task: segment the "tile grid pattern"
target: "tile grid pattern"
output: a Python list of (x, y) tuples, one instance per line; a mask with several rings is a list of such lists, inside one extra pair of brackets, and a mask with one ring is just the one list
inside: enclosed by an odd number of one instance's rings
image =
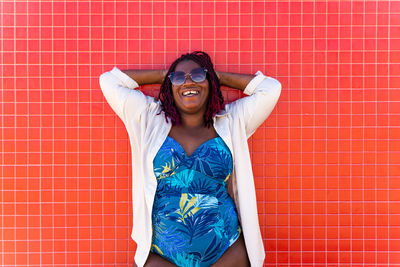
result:
[[(130, 148), (124, 126), (104, 101), (98, 86), (98, 75), (116, 65), (125, 68), (164, 68), (184, 51), (201, 49), (209, 52), (219, 70), (253, 73), (259, 69), (281, 81), (284, 88), (279, 104), (271, 116), (249, 141), (257, 190), (259, 214), (267, 257), (264, 266), (345, 266), (400, 266), (399, 196), (399, 173), (400, 69), (399, 1), (70, 1), (0, 1), (1, 147), (0, 263), (4, 266), (34, 266), (115, 265), (126, 266), (132, 263), (136, 245), (130, 240), (131, 212)], [(224, 96), (229, 102), (240, 96), (238, 91), (225, 89)], [(146, 86), (142, 89), (150, 95), (157, 95), (157, 86)]]

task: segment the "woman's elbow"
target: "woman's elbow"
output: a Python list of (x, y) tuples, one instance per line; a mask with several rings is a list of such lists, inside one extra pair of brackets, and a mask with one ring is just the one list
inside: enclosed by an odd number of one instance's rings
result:
[(276, 90), (278, 95), (280, 95), (282, 87), (282, 85), (277, 79), (273, 78), (270, 78), (273, 80), (275, 89)]
[(109, 83), (110, 78), (109, 75), (112, 75), (108, 72), (104, 72), (106, 73), (101, 74), (99, 78), (99, 81), (100, 87), (103, 91), (105, 87), (106, 88), (107, 88)]
[(273, 98), (275, 101), (273, 102), (277, 102), (280, 96), (282, 88), (282, 84), (276, 79), (269, 77), (268, 80), (270, 91), (269, 89), (270, 94)]

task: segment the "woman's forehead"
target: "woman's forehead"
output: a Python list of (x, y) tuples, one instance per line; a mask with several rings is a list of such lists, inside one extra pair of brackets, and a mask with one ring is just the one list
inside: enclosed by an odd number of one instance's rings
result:
[(201, 67), (199, 64), (191, 60), (184, 60), (177, 64), (175, 71), (178, 71), (189, 72), (193, 69)]

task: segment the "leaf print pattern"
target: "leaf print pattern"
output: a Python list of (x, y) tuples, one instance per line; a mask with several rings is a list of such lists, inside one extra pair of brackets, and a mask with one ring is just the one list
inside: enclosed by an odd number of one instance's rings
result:
[(190, 172), (188, 173), (180, 172), (173, 176), (175, 178), (168, 181), (171, 187), (185, 188), (189, 186), (192, 181), (194, 177), (194, 173)]
[(189, 184), (188, 191), (189, 193), (193, 193), (206, 194), (210, 192), (216, 192), (216, 188), (215, 183), (209, 181), (209, 179), (194, 179), (190, 185)]
[(152, 248), (156, 250), (158, 254), (163, 255), (164, 253), (159, 249), (157, 245), (153, 244), (152, 243)]
[(188, 218), (186, 222), (186, 226), (182, 232), (187, 232), (186, 236), (189, 237), (189, 242), (190, 244), (194, 241), (193, 240), (201, 237), (209, 233), (214, 230), (212, 226), (215, 221), (217, 217), (215, 213), (209, 212), (203, 212), (198, 214), (198, 216), (193, 216)]
[(181, 146), (172, 137), (167, 137), (154, 159), (154, 173), (157, 179), (157, 189), (154, 201), (152, 217), (153, 229), (153, 237), (151, 251), (158, 254), (179, 266), (209, 266), (216, 262), (221, 256), (237, 239), (242, 231), (238, 221), (235, 205), (227, 191), (227, 183), (233, 170), (232, 159), (229, 149), (220, 137), (209, 140), (199, 146), (189, 158)]
[(183, 193), (185, 194), (182, 194), (179, 206), (180, 206), (180, 210), (176, 212), (180, 215), (180, 218), (183, 222), (185, 225), (185, 219), (187, 216), (191, 216), (201, 209), (200, 207), (193, 207), (197, 199), (197, 197), (194, 197), (187, 201), (188, 198), (187, 193)]
[(175, 174), (175, 166), (174, 159), (172, 159), (172, 163), (170, 163), (166, 162), (164, 166), (162, 166), (163, 169), (160, 176), (156, 179), (161, 179), (169, 177)]
[(197, 207), (201, 207), (204, 209), (214, 209), (218, 207), (218, 199), (212, 196), (201, 194), (196, 194), (197, 198), (197, 201), (195, 205)]

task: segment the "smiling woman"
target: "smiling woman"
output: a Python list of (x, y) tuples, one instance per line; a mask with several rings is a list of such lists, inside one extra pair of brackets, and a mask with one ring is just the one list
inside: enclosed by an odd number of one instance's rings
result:
[[(223, 104), (223, 97), (220, 88), (220, 81), (213, 67), (211, 60), (207, 54), (200, 52), (194, 52), (194, 53), (183, 55), (173, 63), (171, 65), (166, 75), (170, 79), (164, 79), (160, 91), (160, 99), (162, 103), (162, 107), (167, 116), (171, 119), (172, 123), (180, 124), (182, 118), (177, 111), (175, 99), (171, 94), (174, 90), (178, 90), (180, 86), (186, 88), (201, 87), (208, 86), (209, 92), (209, 98), (207, 98), (207, 104), (206, 109), (203, 113), (204, 117), (204, 124), (209, 127), (213, 124), (212, 119), (221, 109)], [(195, 81), (197, 78), (192, 77), (204, 77), (204, 73), (206, 80), (202, 79)], [(198, 70), (203, 68), (203, 73)]]
[[(254, 184), (247, 140), (271, 113), (280, 95), (281, 85), (277, 80), (264, 76), (260, 71), (255, 75), (216, 72), (209, 56), (202, 51), (183, 55), (170, 65), (169, 70), (120, 70), (116, 68), (100, 76), (100, 84), (107, 101), (124, 122), (129, 134), (132, 150), (133, 180), (133, 224), (132, 237), (137, 243), (135, 261), (138, 266), (248, 266), (262, 266), (265, 254), (257, 217), (257, 209)], [(221, 85), (242, 90), (249, 96), (223, 106), (224, 102), (220, 88)], [(135, 89), (138, 85), (160, 83), (161, 87), (158, 101)]]
[[(181, 118), (189, 114), (204, 114), (207, 107), (207, 103), (209, 96), (209, 87), (208, 80), (205, 79), (206, 75), (206, 71), (203, 71), (203, 74), (197, 73), (203, 69), (196, 62), (192, 61), (182, 61), (176, 66), (175, 71), (169, 75), (172, 85), (172, 91), (174, 102), (179, 112)], [(179, 76), (188, 77), (179, 82)], [(200, 79), (201, 74), (204, 78)], [(193, 76), (198, 78), (194, 80)], [(192, 72), (194, 73), (192, 77)]]

